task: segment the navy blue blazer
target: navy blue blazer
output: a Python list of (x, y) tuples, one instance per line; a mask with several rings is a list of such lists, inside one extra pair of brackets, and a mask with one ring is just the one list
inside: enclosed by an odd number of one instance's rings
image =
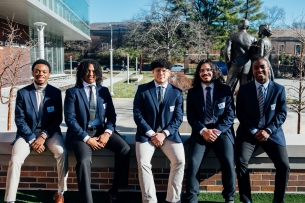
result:
[[(269, 138), (269, 139), (282, 146), (286, 146), (286, 142), (282, 128), (282, 124), (283, 124), (286, 118), (287, 113), (286, 106), (286, 96), (284, 87), (274, 82), (270, 81), (269, 84), (264, 107), (265, 123), (264, 129), (268, 128), (273, 132)], [(253, 136), (251, 132), (255, 129), (258, 129), (259, 119), (260, 121), (259, 105), (255, 83), (253, 80), (252, 82), (245, 84), (240, 87), (237, 95), (236, 112), (237, 116), (239, 120), (240, 124), (237, 130), (237, 138), (240, 136)]]
[[(66, 90), (66, 95), (64, 103), (64, 109), (65, 121), (68, 128), (66, 136), (66, 145), (68, 149), (72, 150), (74, 145), (78, 141), (82, 141), (88, 135), (87, 130), (90, 118), (89, 108), (89, 104), (84, 87), (78, 88), (79, 87), (74, 87)], [(112, 99), (110, 94), (108, 88), (101, 86), (96, 88), (97, 107), (99, 110), (99, 117), (102, 123), (103, 128), (111, 130), (113, 132), (115, 131), (116, 115)]]
[[(159, 106), (157, 98), (156, 87), (154, 81), (147, 83), (139, 86), (134, 99), (133, 110), (134, 116), (134, 120), (137, 126), (136, 141), (141, 142), (146, 142), (151, 139), (144, 134), (148, 131), (152, 130), (156, 131), (158, 127), (156, 123), (159, 111)], [(178, 130), (183, 120), (183, 102), (182, 93), (180, 89), (168, 84), (164, 97), (163, 102), (163, 109), (161, 113), (161, 126), (162, 130), (167, 130), (171, 133), (167, 138), (173, 141), (180, 143), (182, 142)]]
[[(222, 134), (226, 134), (234, 145), (234, 132), (233, 127), (235, 115), (235, 109), (232, 91), (228, 85), (214, 83), (213, 100), (213, 120), (215, 125), (215, 129), (221, 130)], [(199, 132), (204, 128), (205, 118), (206, 117), (205, 110), (205, 103), (203, 90), (201, 86), (196, 88), (192, 88), (188, 91), (187, 100), (187, 118), (189, 123), (192, 128), (192, 132), (191, 136), (201, 136)]]
[[(12, 144), (20, 137), (22, 137), (28, 142), (36, 137), (35, 130), (38, 124), (38, 107), (37, 103), (36, 92), (34, 84), (31, 84), (17, 91), (16, 105), (15, 110), (15, 121), (17, 128), (17, 132), (15, 141)], [(61, 91), (55, 87), (48, 84), (46, 87), (45, 94), (43, 102), (43, 114), (41, 122), (41, 127), (43, 132), (47, 133), (48, 137), (52, 137), (55, 132), (60, 133), (61, 135), (60, 125), (62, 122), (62, 100)]]

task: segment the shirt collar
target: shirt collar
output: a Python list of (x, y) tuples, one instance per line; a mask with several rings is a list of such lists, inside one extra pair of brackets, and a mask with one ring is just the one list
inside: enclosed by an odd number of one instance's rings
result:
[(264, 89), (268, 89), (267, 88), (269, 84), (269, 80), (263, 84), (260, 83), (255, 80), (256, 89), (258, 89), (262, 84), (264, 87)]
[[(161, 86), (161, 85), (159, 85), (154, 79), (154, 82), (157, 89), (159, 86)], [(162, 85), (162, 87), (167, 88), (168, 84), (168, 82), (167, 82), (163, 85)]]
[[(206, 84), (205, 86), (205, 84), (201, 82), (201, 85), (204, 91), (207, 86)], [(211, 90), (215, 89), (214, 88), (214, 83), (213, 82), (208, 86), (211, 87)]]
[(83, 84), (84, 88), (88, 87), (90, 85), (96, 86), (96, 82), (95, 82), (91, 84), (89, 84), (83, 80)]
[(41, 86), (37, 85), (34, 81), (34, 84), (35, 90), (40, 90), (45, 91), (47, 84), (45, 86)]

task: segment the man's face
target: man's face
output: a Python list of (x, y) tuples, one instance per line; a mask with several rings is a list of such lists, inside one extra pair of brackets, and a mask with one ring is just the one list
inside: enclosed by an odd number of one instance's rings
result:
[(213, 72), (211, 67), (209, 63), (206, 63), (202, 64), (200, 68), (199, 73), (201, 80), (204, 84), (209, 85), (212, 81), (213, 76)]
[(32, 72), (32, 75), (34, 79), (34, 81), (37, 85), (41, 86), (45, 86), (47, 83), (48, 79), (50, 75), (50, 71), (48, 66), (44, 64), (36, 64)]
[(253, 67), (253, 74), (257, 82), (261, 83), (262, 84), (268, 81), (268, 76), (270, 69), (267, 62), (263, 59), (261, 59), (259, 60), (254, 62)]
[(95, 71), (93, 64), (90, 64), (87, 70), (87, 72), (83, 79), (86, 83), (91, 84), (95, 82), (96, 80), (96, 75), (94, 71)]
[(154, 79), (159, 85), (163, 85), (168, 81), (169, 75), (170, 77), (171, 72), (170, 70), (163, 67), (164, 68), (160, 67), (158, 67), (153, 70), (152, 71), (153, 77), (154, 75)]

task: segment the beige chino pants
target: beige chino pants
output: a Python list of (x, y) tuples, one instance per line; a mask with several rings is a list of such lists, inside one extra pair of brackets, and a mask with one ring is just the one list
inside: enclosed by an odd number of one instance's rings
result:
[[(12, 201), (16, 201), (16, 196), (19, 183), (20, 179), (21, 168), (25, 160), (30, 153), (31, 149), (29, 142), (28, 144), (21, 136), (14, 144), (12, 150), (11, 160), (9, 161), (9, 165), (7, 174), (6, 189), (4, 201), (8, 202)], [(60, 134), (56, 133), (50, 138), (46, 139), (45, 144), (49, 150), (53, 153), (55, 158), (57, 162), (58, 184), (58, 191), (67, 191), (68, 163), (68, 153), (65, 147), (63, 138)]]
[[(183, 177), (184, 175), (185, 157), (184, 148), (182, 143), (177, 143), (165, 138), (163, 146), (160, 147), (161, 149), (170, 161), (170, 173), (168, 183), (166, 201), (171, 202), (179, 202), (182, 188)], [(142, 196), (142, 203), (157, 203), (156, 190), (153, 176), (151, 168), (152, 168), (151, 161), (153, 155), (157, 147), (150, 141), (145, 143), (136, 142), (136, 156), (138, 164), (138, 173)]]

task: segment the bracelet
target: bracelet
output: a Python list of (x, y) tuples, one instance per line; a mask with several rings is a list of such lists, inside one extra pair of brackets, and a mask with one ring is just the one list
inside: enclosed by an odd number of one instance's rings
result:
[(45, 138), (44, 137), (40, 135), (40, 137), (44, 139), (45, 140), (47, 139)]

